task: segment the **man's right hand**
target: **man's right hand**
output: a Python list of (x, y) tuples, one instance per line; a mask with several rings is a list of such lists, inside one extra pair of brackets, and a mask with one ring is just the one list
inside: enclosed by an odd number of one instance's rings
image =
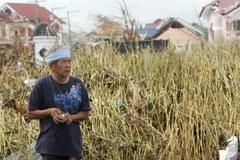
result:
[(51, 117), (52, 117), (54, 122), (57, 124), (60, 122), (62, 122), (62, 117), (60, 116), (61, 112), (61, 110), (57, 108), (51, 108), (49, 109), (50, 113)]

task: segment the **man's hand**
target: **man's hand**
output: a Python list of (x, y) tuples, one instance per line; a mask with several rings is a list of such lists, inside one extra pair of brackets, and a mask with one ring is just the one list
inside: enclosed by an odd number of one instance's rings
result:
[(59, 122), (63, 122), (63, 119), (61, 115), (61, 110), (57, 108), (51, 108), (50, 110), (50, 114), (53, 119), (53, 120), (57, 125)]
[(65, 116), (64, 117), (64, 121), (66, 125), (67, 125), (71, 124), (73, 120), (72, 115), (71, 116), (68, 112), (64, 114)]
[(23, 113), (23, 117), (26, 123), (28, 123), (32, 120), (29, 118), (29, 110), (27, 110), (27, 111), (24, 115)]

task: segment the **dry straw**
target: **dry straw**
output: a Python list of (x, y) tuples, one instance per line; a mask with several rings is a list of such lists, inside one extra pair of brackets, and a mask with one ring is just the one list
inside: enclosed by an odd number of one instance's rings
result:
[[(115, 50), (109, 46), (105, 46), (104, 50), (94, 52), (86, 55), (82, 50), (73, 50), (74, 56), (72, 74), (83, 79), (89, 91), (92, 109), (90, 118), (81, 124), (84, 140), (84, 158), (93, 160), (112, 159), (116, 160), (129, 159), (137, 160), (144, 159), (218, 159), (218, 150), (226, 148), (226, 141), (230, 136), (239, 134), (239, 104), (240, 100), (239, 93), (239, 73), (240, 69), (239, 56), (240, 45), (237, 41), (230, 44), (204, 45), (202, 49), (196, 49), (187, 53), (177, 53), (171, 48), (161, 53), (156, 53), (149, 49), (142, 52), (123, 54), (117, 54)], [(1, 95), (0, 124), (0, 160), (14, 152), (24, 152), (37, 137), (38, 131), (37, 121), (33, 121), (31, 125), (25, 123), (23, 119), (4, 104), (5, 100), (12, 98), (22, 101), (27, 101), (27, 92), (31, 90), (21, 83), (21, 78), (26, 76), (38, 78), (49, 73), (46, 68), (32, 70), (26, 61), (25, 66), (17, 72), (18, 78), (13, 78), (16, 71), (12, 65), (4, 68), (0, 76), (1, 89)]]

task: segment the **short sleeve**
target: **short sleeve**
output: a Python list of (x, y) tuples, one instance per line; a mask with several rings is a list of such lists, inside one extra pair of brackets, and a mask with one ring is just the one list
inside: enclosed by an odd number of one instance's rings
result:
[(41, 83), (38, 81), (34, 86), (30, 94), (29, 101), (28, 109), (31, 111), (31, 110), (35, 110), (40, 109), (43, 103), (43, 90), (42, 90), (43, 88), (41, 87)]
[(80, 111), (90, 111), (91, 110), (90, 105), (89, 96), (86, 88), (84, 84), (83, 83), (82, 81), (82, 103), (80, 109)]

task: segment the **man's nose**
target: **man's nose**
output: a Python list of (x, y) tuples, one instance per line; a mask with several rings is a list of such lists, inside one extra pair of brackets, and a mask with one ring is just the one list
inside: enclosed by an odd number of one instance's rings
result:
[(69, 60), (64, 63), (66, 64), (64, 65), (71, 66), (71, 60)]
[(71, 62), (66, 62), (65, 66), (67, 67), (71, 67)]

